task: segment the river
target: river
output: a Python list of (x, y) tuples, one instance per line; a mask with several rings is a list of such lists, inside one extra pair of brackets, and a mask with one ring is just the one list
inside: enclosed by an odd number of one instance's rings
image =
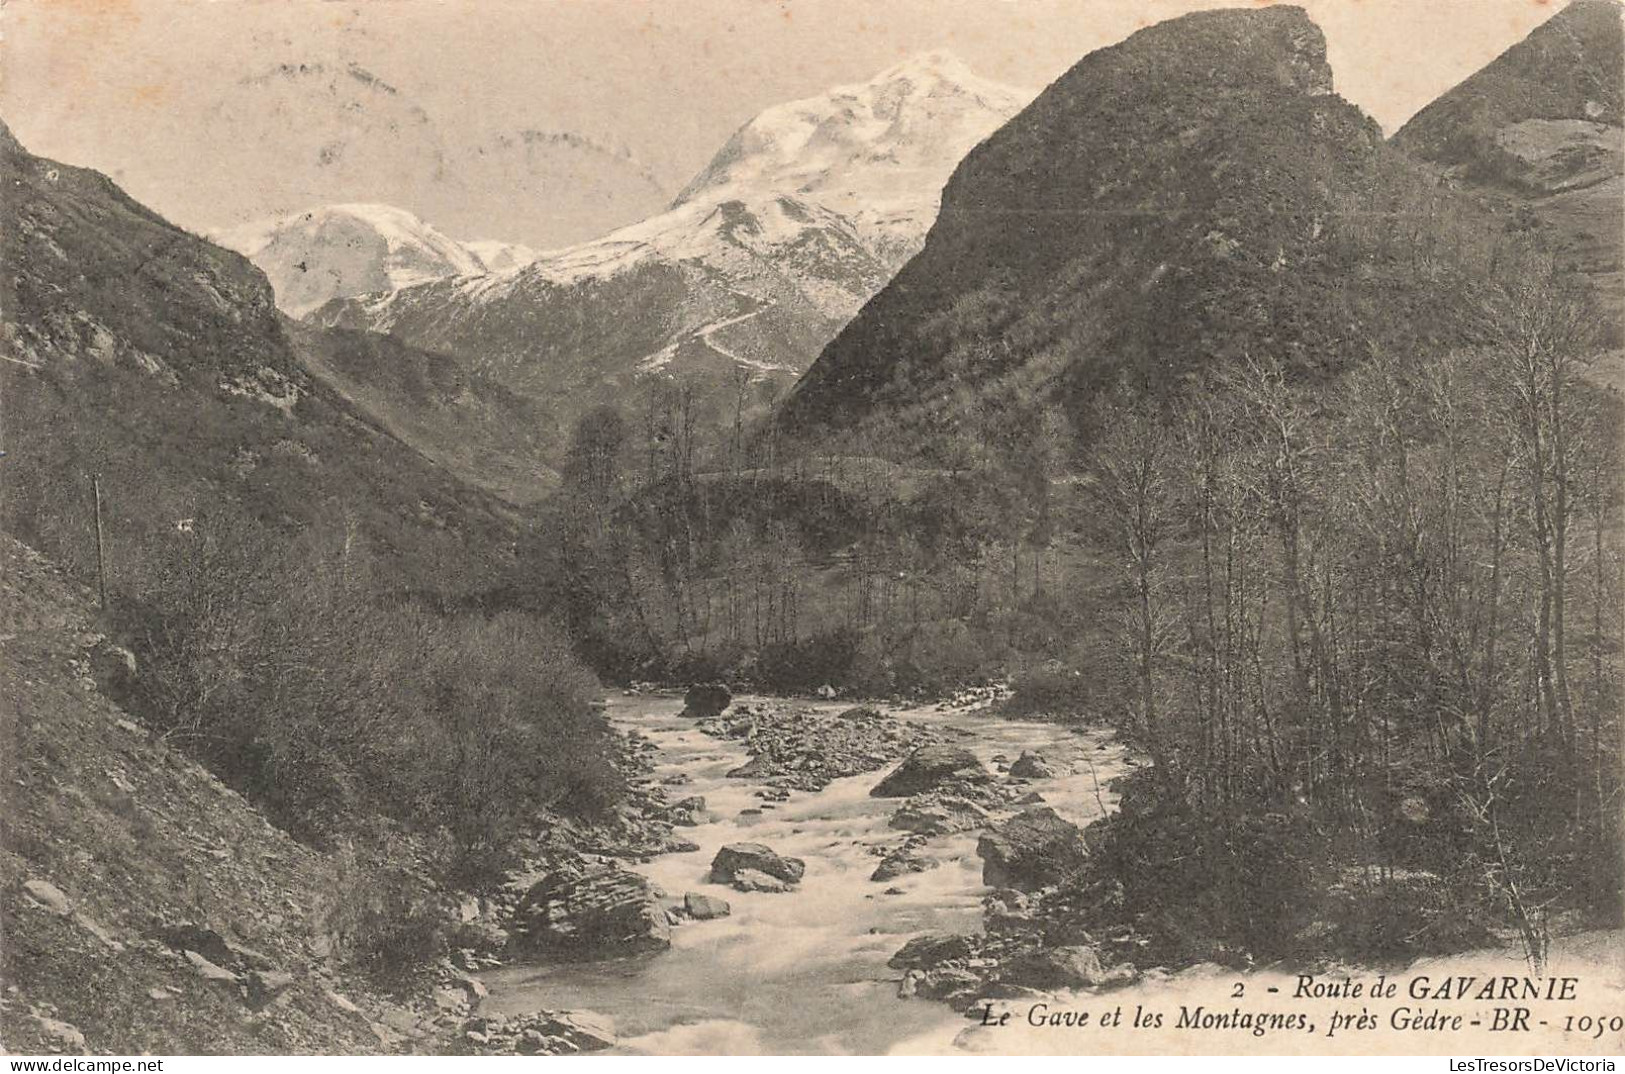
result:
[[(765, 803), (754, 795), (764, 784), (724, 776), (748, 758), (742, 742), (710, 738), (680, 716), (681, 701), (663, 697), (613, 698), (608, 715), (620, 728), (642, 732), (658, 745), (656, 778), (685, 773), (691, 781), (672, 789), (674, 797), (705, 796), (712, 821), (679, 832), (701, 846), (699, 853), (667, 854), (635, 867), (676, 898), (691, 890), (723, 898), (732, 905), (730, 917), (678, 926), (669, 951), (642, 957), (586, 964), (511, 967), (486, 974), (488, 1012), (511, 1014), (541, 1009), (586, 1008), (614, 1018), (625, 1052), (664, 1054), (884, 1053), (905, 1041), (950, 1040), (967, 1023), (942, 1003), (896, 998), (898, 973), (885, 963), (911, 936), (930, 931), (971, 932), (980, 930), (982, 885), (975, 832), (936, 837), (924, 851), (943, 862), (940, 868), (879, 883), (868, 879), (879, 860), (873, 848), (895, 846), (905, 834), (887, 827), (900, 801), (868, 797), (884, 771), (842, 779), (815, 793), (793, 792), (786, 803)], [(1028, 749), (1042, 753), (1062, 776), (1030, 784), (1059, 814), (1081, 825), (1115, 805), (1107, 784), (1134, 762), (1108, 729), (1073, 729), (1052, 723), (994, 718), (981, 711), (930, 706), (893, 711), (897, 717), (953, 731), (990, 769)], [(807, 862), (800, 889), (789, 894), (744, 893), (706, 882), (710, 861), (724, 843), (755, 841)]]

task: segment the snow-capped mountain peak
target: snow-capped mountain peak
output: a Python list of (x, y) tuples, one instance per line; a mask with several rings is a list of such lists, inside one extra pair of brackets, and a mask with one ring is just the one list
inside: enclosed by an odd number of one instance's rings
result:
[(883, 71), (867, 82), (837, 87), (821, 95), (770, 107), (740, 128), (704, 170), (681, 193), (674, 204), (741, 198), (749, 200), (769, 192), (805, 195), (853, 218), (871, 237), (882, 254), (895, 254), (893, 247), (913, 249), (934, 217), (940, 190), (964, 154), (1023, 107), (1033, 94), (979, 77), (953, 54), (939, 51), (915, 55)]
[(297, 317), (333, 298), (396, 289), (448, 276), (477, 274), (487, 270), (482, 258), (404, 209), (382, 204), (355, 203), (321, 206), (216, 232), (211, 239), (248, 257), (271, 279), (279, 307)]

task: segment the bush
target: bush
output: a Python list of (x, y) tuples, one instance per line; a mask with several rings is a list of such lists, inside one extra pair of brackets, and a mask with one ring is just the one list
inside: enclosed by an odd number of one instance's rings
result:
[(1105, 719), (1120, 712), (1123, 699), (1133, 687), (1123, 681), (1121, 661), (1091, 645), (1079, 644), (1062, 659), (1023, 662), (1013, 670), (1011, 678), (1012, 695), (1005, 705), (1006, 711), (1019, 715), (1041, 714), (1087, 719)]
[(773, 643), (763, 648), (759, 655), (757, 667), (758, 682), (766, 689), (787, 693), (812, 693), (824, 684), (839, 685), (846, 683), (862, 637), (857, 631), (846, 628), (839, 628), (802, 641)]
[(124, 701), (267, 811), (276, 822), (304, 841), (329, 846), (370, 817), (388, 817), (425, 833), (448, 832), (459, 852), (447, 865), (466, 882), (484, 882), (503, 869), (534, 816), (549, 806), (601, 816), (625, 793), (620, 776), (604, 756), (612, 732), (591, 704), (600, 688), (553, 624), (527, 613), (447, 613), (380, 602), (364, 552), (350, 548), (343, 535), (315, 533), (281, 544), (270, 530), (203, 519), (192, 535), (176, 536), (159, 559), (152, 599), (144, 606), (125, 605), (121, 618), (137, 652), (139, 672)]
[(1219, 817), (1201, 813), (1157, 787), (1152, 771), (1144, 769), (1115, 783), (1121, 797), (1119, 813), (1090, 830), (1097, 841), (1091, 861), (1091, 876), (1115, 878), (1122, 883), (1123, 905), (1155, 927), (1156, 957), (1177, 961), (1238, 961), (1244, 954), (1275, 959), (1287, 953), (1295, 927), (1314, 903), (1315, 864), (1326, 862), (1323, 843), (1308, 824), (1284, 815)]
[(320, 915), (323, 930), (342, 961), (363, 970), (384, 986), (407, 988), (415, 975), (447, 953), (446, 930), (453, 919), (452, 909), (435, 889), (427, 873), (440, 870), (417, 860), (422, 847), (373, 825), (376, 842), (360, 853), (348, 842), (336, 853), (337, 877)]
[(898, 684), (901, 689), (937, 694), (955, 687), (983, 682), (995, 675), (998, 670), (996, 658), (989, 651), (992, 639), (979, 639), (967, 624), (956, 619), (921, 624), (903, 645), (897, 663)]

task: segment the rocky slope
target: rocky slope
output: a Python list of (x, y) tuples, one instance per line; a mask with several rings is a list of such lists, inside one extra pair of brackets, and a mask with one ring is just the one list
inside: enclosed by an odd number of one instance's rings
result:
[(1055, 397), (1080, 406), (1104, 383), (1125, 372), (1144, 386), (1171, 389), (1193, 371), (1248, 354), (1273, 356), (1298, 369), (1335, 372), (1376, 346), (1416, 343), (1416, 336), (1445, 330), (1450, 303), (1440, 280), (1408, 280), (1394, 259), (1378, 255), (1382, 220), (1414, 218), (1428, 191), (1419, 170), (1384, 145), (1378, 125), (1335, 94), (1322, 33), (1301, 9), (1276, 5), (1265, 10), (1202, 12), (1154, 25), (1085, 58), (967, 157), (950, 180), (925, 247), (824, 351), (787, 402), (786, 422), (795, 429), (850, 426), (873, 411), (895, 439), (898, 424), (951, 428), (967, 415), (972, 399)]
[(329, 1053), (386, 1051), (401, 1040), (384, 1022), (400, 1018), (399, 1007), (338, 968), (335, 928), (344, 899), (356, 897), (338, 864), (273, 829), (246, 801), (121, 712), (98, 689), (98, 679), (131, 658), (100, 634), (91, 596), (32, 550), (7, 537), (0, 539), (0, 688), (6, 699), (7, 775), (3, 791), (7, 830), (0, 857), (5, 862), (3, 974), (8, 989), (0, 1000), (0, 1029), (10, 1053)]
[(1589, 275), (1619, 320), (1625, 295), (1621, 266), (1625, 251), (1625, 28), (1618, 0), (1576, 0), (1477, 73), (1421, 110), (1393, 136), (1392, 144), (1413, 157), (1442, 167), (1465, 187), (1506, 195), (1509, 216), (1522, 210), (1533, 215), (1564, 258)]
[(419, 346), (452, 353), (525, 395), (547, 396), (575, 413), (600, 400), (621, 400), (642, 376), (693, 377), (718, 397), (727, 397), (735, 372), (787, 386), (916, 245), (935, 210), (940, 185), (962, 153), (1020, 106), (1022, 93), (979, 80), (949, 58), (933, 56), (892, 68), (871, 82), (769, 110), (742, 128), (668, 211), (585, 244), (543, 254), (526, 267), (473, 280), (447, 279), (404, 290), (331, 303), (311, 315), (316, 322), (390, 333)]

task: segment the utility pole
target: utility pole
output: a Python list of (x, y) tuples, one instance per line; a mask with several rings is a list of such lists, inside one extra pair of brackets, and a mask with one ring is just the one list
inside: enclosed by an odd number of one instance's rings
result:
[(99, 602), (101, 610), (105, 612), (107, 608), (107, 597), (101, 492), (100, 487), (100, 473), (92, 474), (96, 544), (96, 557), (98, 576)]

